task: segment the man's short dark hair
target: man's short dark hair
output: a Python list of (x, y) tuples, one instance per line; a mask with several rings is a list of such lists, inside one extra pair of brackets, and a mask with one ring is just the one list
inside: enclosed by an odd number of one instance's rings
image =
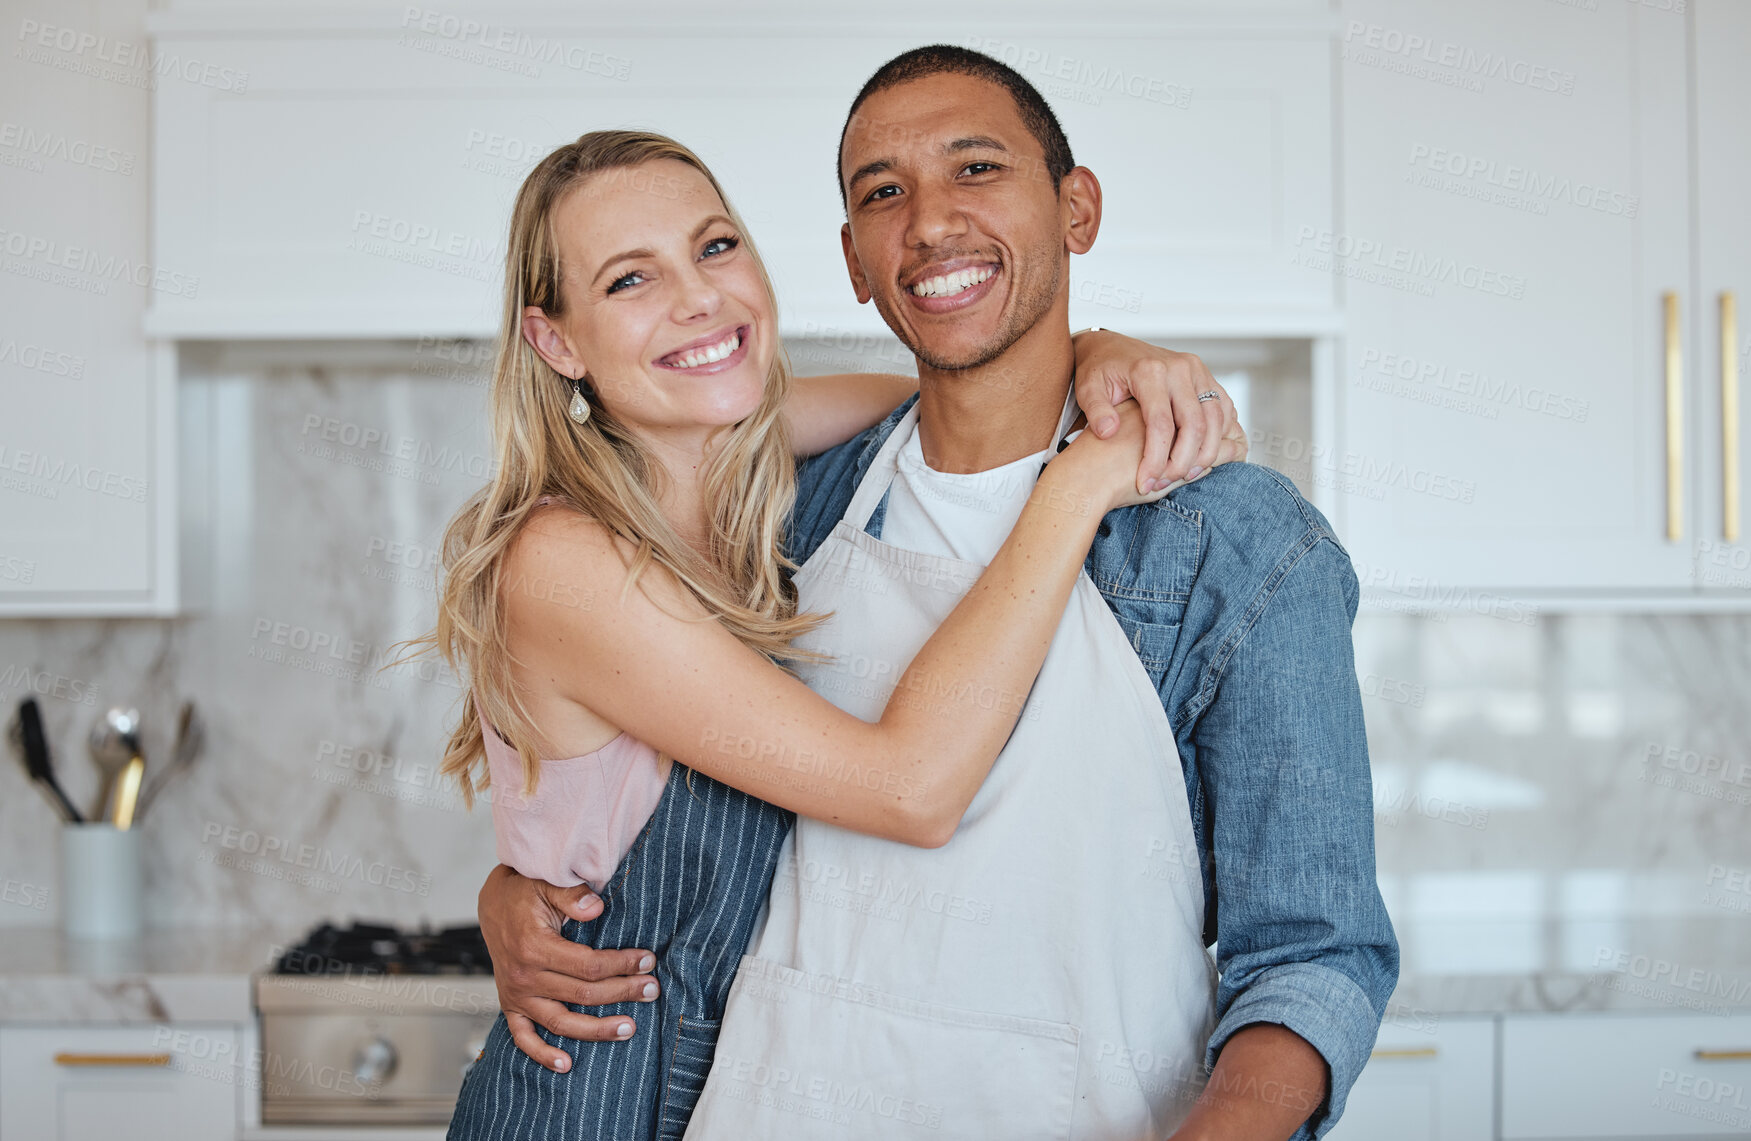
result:
[(1017, 71), (993, 57), (962, 47), (938, 43), (909, 50), (883, 64), (860, 89), (852, 104), (842, 131), (836, 156), (836, 174), (843, 205), (848, 205), (842, 166), (843, 142), (860, 107), (873, 95), (908, 82), (940, 74), (966, 75), (999, 85), (1012, 95), (1023, 124), (1043, 150), (1045, 167), (1056, 194), (1063, 178), (1075, 165), (1068, 140), (1053, 111), (1035, 87)]

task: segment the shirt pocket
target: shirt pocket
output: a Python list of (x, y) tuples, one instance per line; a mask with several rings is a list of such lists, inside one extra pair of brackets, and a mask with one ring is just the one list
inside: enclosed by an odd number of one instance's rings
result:
[(662, 1093), (657, 1134), (658, 1141), (681, 1141), (711, 1068), (714, 1051), (721, 1027), (721, 1020), (681, 1018), (676, 1036)]
[(1156, 689), (1162, 685), (1181, 631), (1181, 624), (1144, 621), (1128, 617), (1116, 609), (1114, 615), (1126, 639), (1142, 664)]
[(744, 957), (708, 1084), (688, 1141), (745, 1141), (749, 1138), (803, 1137), (855, 1141), (904, 1139), (1069, 1138), (1076, 1097), (1080, 1032), (1073, 1025), (917, 1001), (825, 975), (813, 975), (751, 956)]

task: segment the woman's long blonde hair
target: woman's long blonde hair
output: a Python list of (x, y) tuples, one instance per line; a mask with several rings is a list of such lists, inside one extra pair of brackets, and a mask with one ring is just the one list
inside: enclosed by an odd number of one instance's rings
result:
[[(443, 542), (444, 577), (435, 628), (416, 643), (440, 651), (479, 707), (464, 702), (440, 768), (457, 778), (466, 801), (488, 784), (481, 715), (521, 756), (527, 796), (535, 789), (543, 742), (512, 679), (505, 625), (504, 557), (543, 497), (554, 496), (635, 546), (620, 598), (652, 562), (670, 572), (727, 631), (774, 660), (811, 656), (790, 648), (790, 640), (820, 621), (798, 613), (779, 539), (795, 496), (794, 465), (781, 411), (792, 383), (783, 348), (775, 350), (760, 404), (749, 417), (727, 429), (704, 474), (704, 495), (712, 515), (708, 554), (702, 554), (680, 538), (658, 505), (665, 470), (633, 433), (603, 405), (585, 381), (591, 416), (580, 426), (566, 414), (574, 392), (571, 380), (551, 368), (522, 336), (523, 310), (532, 304), (553, 318), (565, 313), (564, 276), (552, 215), (563, 196), (594, 178), (667, 158), (697, 169), (718, 194), (757, 266), (776, 314), (775, 292), (749, 234), (705, 163), (685, 146), (653, 132), (593, 131), (547, 155), (529, 174), (516, 197), (507, 245), (504, 304), (490, 399), (496, 473), (490, 483), (470, 498), (450, 523)], [(643, 190), (660, 188), (662, 179), (649, 179)]]

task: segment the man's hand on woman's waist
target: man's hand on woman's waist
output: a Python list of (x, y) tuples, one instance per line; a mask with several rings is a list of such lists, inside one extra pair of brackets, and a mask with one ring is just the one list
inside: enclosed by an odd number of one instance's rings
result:
[(603, 903), (586, 884), (566, 889), (526, 878), (501, 864), (490, 873), (477, 898), (478, 919), (491, 957), (499, 1002), (515, 1045), (533, 1060), (556, 1073), (569, 1070), (570, 1056), (543, 1041), (536, 1026), (562, 1037), (586, 1041), (611, 1041), (629, 1039), (637, 1028), (633, 1019), (622, 1016), (602, 1018), (574, 1012), (565, 1005), (595, 1006), (628, 1001), (653, 1001), (659, 993), (653, 953), (640, 949), (597, 950), (568, 940), (560, 931), (567, 920), (589, 921), (601, 915)]

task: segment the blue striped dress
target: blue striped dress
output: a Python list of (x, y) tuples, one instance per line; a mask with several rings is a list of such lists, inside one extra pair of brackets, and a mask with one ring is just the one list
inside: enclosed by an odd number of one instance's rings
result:
[(555, 1074), (527, 1057), (512, 1042), (502, 1013), (488, 1036), (485, 1049), (464, 1080), (448, 1134), (449, 1141), (619, 1141), (681, 1138), (708, 1073), (729, 989), (765, 899), (781, 846), (795, 818), (789, 813), (674, 763), (654, 814), (601, 894), (604, 912), (591, 922), (567, 922), (562, 933), (574, 942), (602, 948), (640, 947), (653, 951), (661, 994), (655, 1002), (570, 1008), (594, 1016), (630, 1015), (639, 1027), (631, 1040), (583, 1043), (540, 1031), (544, 1040), (572, 1056), (571, 1072)]

